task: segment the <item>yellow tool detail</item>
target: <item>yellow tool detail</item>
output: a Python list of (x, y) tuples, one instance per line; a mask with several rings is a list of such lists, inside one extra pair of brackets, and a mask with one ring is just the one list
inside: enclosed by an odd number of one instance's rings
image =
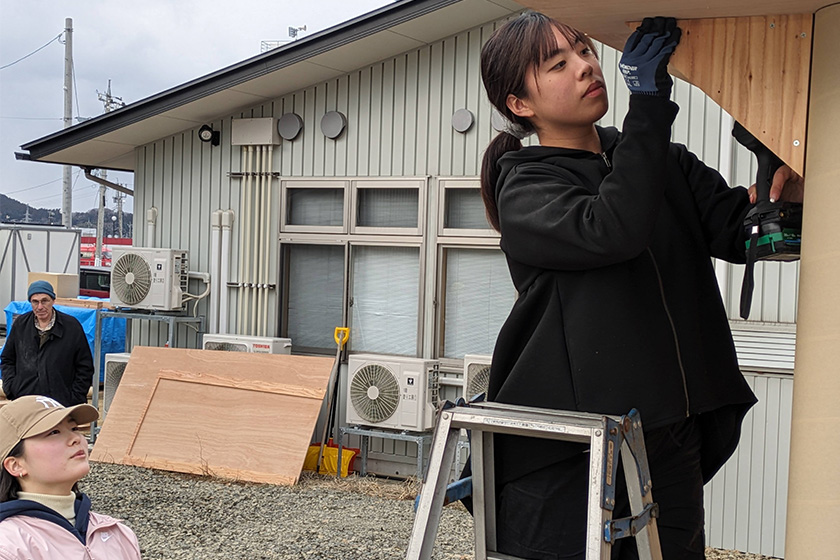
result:
[(339, 348), (343, 348), (349, 337), (349, 327), (335, 327), (334, 338), (335, 342), (339, 345)]

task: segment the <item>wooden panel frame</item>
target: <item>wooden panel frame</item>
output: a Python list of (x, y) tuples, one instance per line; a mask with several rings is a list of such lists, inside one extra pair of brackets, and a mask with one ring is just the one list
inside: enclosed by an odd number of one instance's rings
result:
[(135, 347), (91, 455), (91, 460), (266, 483), (293, 485), (298, 479), (322, 404), (333, 363), (332, 358), (141, 347)]
[(804, 175), (808, 100), (813, 23), (812, 13), (755, 17), (679, 20), (683, 33), (682, 39), (671, 60), (669, 70), (702, 90), (800, 175)]

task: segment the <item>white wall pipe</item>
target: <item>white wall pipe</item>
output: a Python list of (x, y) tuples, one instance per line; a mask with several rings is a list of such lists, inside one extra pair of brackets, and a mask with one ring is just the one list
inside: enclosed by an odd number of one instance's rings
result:
[(257, 287), (258, 281), (258, 271), (261, 237), (261, 216), (259, 206), (259, 200), (263, 183), (263, 179), (261, 171), (262, 165), (262, 146), (256, 146), (255, 150), (256, 162), (255, 160), (254, 171), (256, 179), (253, 194), (253, 228), (252, 232), (254, 244), (252, 254), (257, 258), (253, 258), (251, 264), (251, 278), (252, 280), (250, 314), (249, 319), (249, 332), (254, 335), (258, 334), (257, 329), (258, 301), (259, 290)]
[(221, 210), (216, 210), (211, 213), (211, 228), (210, 273), (211, 278), (210, 291), (210, 295), (208, 315), (208, 332), (213, 333), (218, 333), (219, 311), (219, 296), (221, 288), (220, 281), (220, 255), (221, 233)]
[(158, 213), (157, 207), (151, 206), (146, 212), (146, 233), (144, 243), (145, 247), (155, 247), (155, 240), (156, 224)]
[(243, 322), (246, 309), (248, 292), (245, 288), (250, 263), (249, 216), (249, 194), (252, 175), (252, 146), (243, 146), (245, 163), (243, 179), (241, 185), (241, 206), (240, 210), (242, 217), (240, 229), (240, 257), (238, 273), (239, 283), (237, 310), (237, 334), (243, 334)]
[(259, 213), (259, 226), (255, 232), (259, 238), (259, 250), (255, 251), (257, 256), (257, 277), (259, 302), (257, 308), (257, 330), (254, 332), (261, 336), (265, 336), (265, 290), (264, 267), (264, 260), (262, 257), (264, 249), (268, 244), (268, 234), (266, 226), (266, 222), (265, 191), (268, 185), (267, 166), (267, 146), (260, 146), (261, 155), (260, 180), (260, 201), (256, 211)]
[(269, 289), (268, 287), (271, 274), (269, 266), (270, 261), (271, 243), (270, 241), (275, 238), (275, 233), (271, 228), (271, 217), (272, 215), (271, 208), (272, 176), (273, 170), (273, 146), (268, 144), (267, 151), (267, 189), (266, 202), (264, 206), (266, 234), (266, 242), (264, 248), (264, 254), (263, 258), (265, 274), (263, 278), (263, 282), (265, 294), (265, 318), (263, 322), (263, 336), (267, 335), (268, 310), (269, 294)]
[(219, 268), (219, 302), (218, 332), (224, 334), (228, 334), (228, 321), (229, 289), (227, 285), (230, 277), (229, 270), (230, 266), (231, 240), (232, 228), (235, 217), (233, 210), (227, 210), (221, 213), (221, 248)]

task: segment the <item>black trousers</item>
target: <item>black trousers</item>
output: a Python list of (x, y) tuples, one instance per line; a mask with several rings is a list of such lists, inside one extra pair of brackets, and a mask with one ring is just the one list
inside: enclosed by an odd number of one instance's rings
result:
[[(586, 513), (588, 486), (589, 452), (585, 451), (565, 460), (505, 484), (501, 489), (497, 501), (497, 547), (500, 552), (531, 560), (585, 559)], [(701, 437), (699, 423), (692, 417), (681, 422), (645, 433), (645, 441), (653, 486), (653, 500), (659, 504), (658, 532), (664, 560), (704, 560), (704, 530), (703, 485), (700, 462)], [(627, 517), (630, 511), (623, 471), (619, 468), (614, 518)], [(634, 537), (618, 540), (613, 546), (612, 560), (638, 559)]]

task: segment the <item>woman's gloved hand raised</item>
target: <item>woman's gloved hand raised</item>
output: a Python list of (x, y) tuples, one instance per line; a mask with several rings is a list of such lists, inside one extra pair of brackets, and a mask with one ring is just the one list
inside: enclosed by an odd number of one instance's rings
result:
[(668, 62), (681, 37), (681, 29), (677, 26), (675, 18), (657, 17), (644, 19), (641, 24), (628, 38), (619, 65), (627, 86), (632, 93), (670, 97), (673, 82), (667, 71)]

